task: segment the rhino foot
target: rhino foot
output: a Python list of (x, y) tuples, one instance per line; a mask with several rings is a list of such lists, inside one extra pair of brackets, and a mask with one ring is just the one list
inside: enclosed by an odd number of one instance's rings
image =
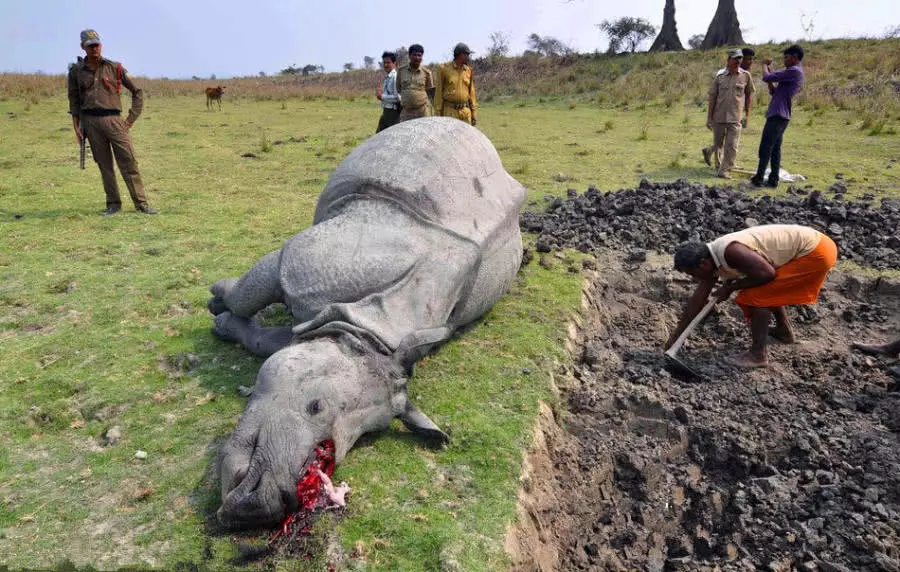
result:
[(226, 310), (217, 314), (215, 320), (215, 325), (212, 332), (216, 337), (224, 341), (242, 342), (241, 334), (249, 325), (249, 320), (235, 316), (229, 311)]

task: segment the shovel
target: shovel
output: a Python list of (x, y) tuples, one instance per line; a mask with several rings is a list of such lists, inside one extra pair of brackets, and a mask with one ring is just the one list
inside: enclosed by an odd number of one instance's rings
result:
[(681, 348), (689, 335), (696, 327), (709, 313), (718, 301), (714, 296), (707, 303), (692, 321), (688, 325), (670, 348), (664, 354), (667, 369), (674, 373), (683, 375), (689, 379), (705, 380), (706, 376), (691, 367), (677, 357), (677, 353)]

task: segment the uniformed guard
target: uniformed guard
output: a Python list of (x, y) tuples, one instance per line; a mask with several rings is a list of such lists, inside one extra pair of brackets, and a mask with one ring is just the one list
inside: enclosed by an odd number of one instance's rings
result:
[(399, 68), (397, 74), (396, 83), (400, 96), (400, 102), (402, 109), (399, 118), (399, 122), (417, 118), (431, 116), (430, 102), (429, 98), (434, 96), (434, 83), (431, 71), (421, 65), (425, 49), (420, 44), (412, 44), (408, 51), (409, 63)]
[(440, 67), (436, 84), (434, 103), (436, 115), (452, 117), (465, 121), (474, 126), (477, 122), (477, 100), (472, 68), (468, 64), (471, 51), (465, 43), (459, 43), (453, 48), (454, 61)]
[[(146, 214), (158, 214), (157, 210), (150, 207), (147, 201), (129, 133), (130, 129), (142, 111), (144, 94), (133, 83), (121, 64), (101, 57), (102, 46), (100, 38), (96, 31), (88, 29), (81, 32), (80, 40), (87, 57), (70, 67), (68, 75), (68, 91), (69, 105), (78, 142), (85, 136), (90, 143), (91, 152), (101, 172), (106, 198), (106, 210), (100, 214), (113, 215), (121, 210), (121, 199), (113, 165), (113, 154), (137, 211)], [(132, 103), (126, 120), (121, 119), (120, 93), (122, 85), (132, 93)]]

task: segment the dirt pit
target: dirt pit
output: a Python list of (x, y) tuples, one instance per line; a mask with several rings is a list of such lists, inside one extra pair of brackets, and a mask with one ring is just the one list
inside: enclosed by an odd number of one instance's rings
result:
[(690, 338), (680, 355), (710, 378), (706, 383), (689, 382), (672, 376), (664, 367), (661, 347), (693, 285), (671, 272), (669, 256), (635, 264), (601, 251), (597, 265), (603, 269), (585, 291), (585, 315), (580, 326), (579, 359), (561, 387), (566, 412), (545, 412), (527, 461), (520, 498), (520, 525), (506, 540), (517, 570), (900, 570), (900, 380), (893, 360), (863, 356), (848, 349), (851, 341), (886, 341), (900, 332), (900, 283), (832, 272), (817, 306), (790, 308), (800, 344), (770, 346), (770, 368), (746, 372), (725, 366), (720, 357), (746, 349), (750, 336), (734, 303), (722, 304)]

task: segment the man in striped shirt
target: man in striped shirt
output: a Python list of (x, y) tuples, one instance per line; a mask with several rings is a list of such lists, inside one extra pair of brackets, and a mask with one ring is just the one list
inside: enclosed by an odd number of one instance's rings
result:
[(396, 84), (396, 54), (393, 52), (385, 51), (382, 55), (383, 69), (387, 74), (384, 79), (382, 87), (376, 91), (376, 97), (381, 101), (382, 109), (383, 110), (376, 130), (376, 134), (392, 126), (398, 122), (400, 113), (400, 99)]

